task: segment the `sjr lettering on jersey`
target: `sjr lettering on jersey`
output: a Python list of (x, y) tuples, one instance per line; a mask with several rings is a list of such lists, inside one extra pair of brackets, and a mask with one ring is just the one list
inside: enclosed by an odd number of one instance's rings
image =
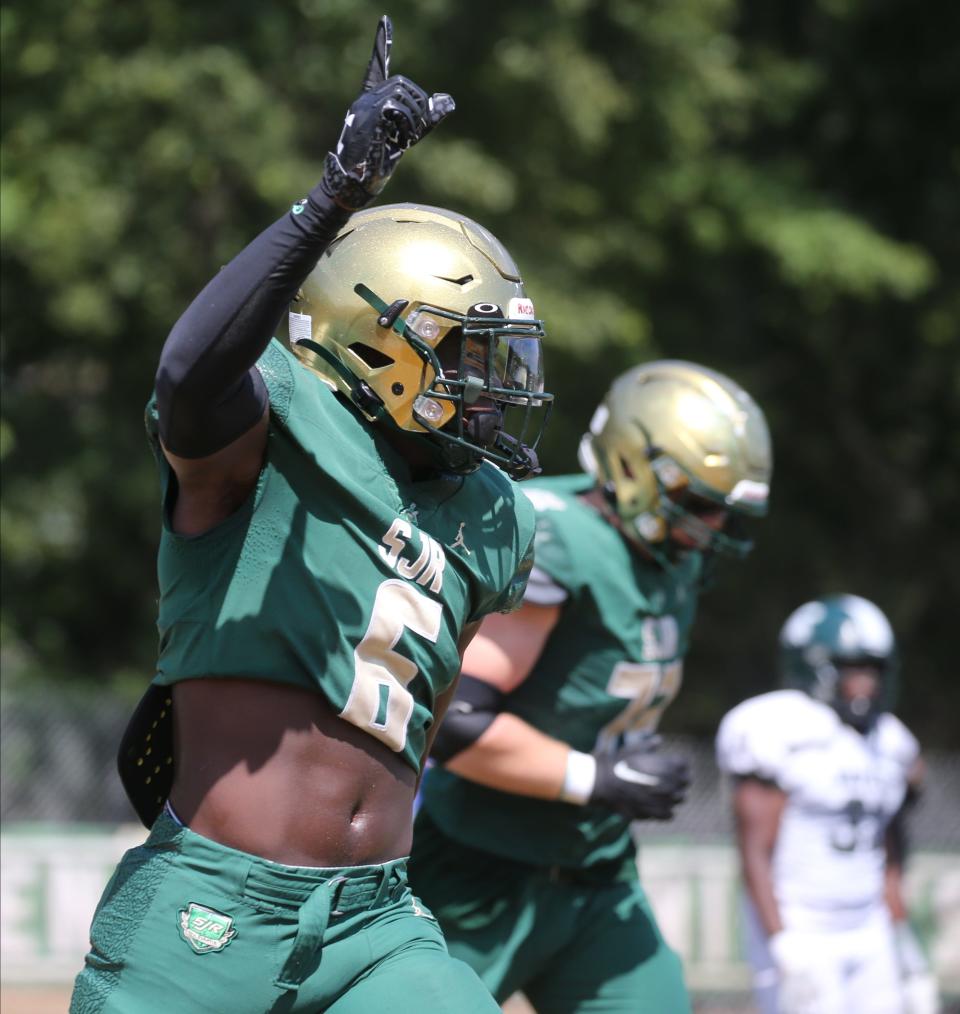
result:
[[(410, 547), (413, 534), (413, 527), (402, 519), (396, 518), (381, 540), (383, 544), (377, 547), (381, 557), (387, 565), (397, 572), (401, 577), (415, 581), (435, 594), (441, 591), (446, 560), (442, 546), (427, 533), (418, 531), (422, 546), (418, 555), (412, 560), (403, 558), (401, 554)], [(411, 548), (411, 555), (417, 551)]]

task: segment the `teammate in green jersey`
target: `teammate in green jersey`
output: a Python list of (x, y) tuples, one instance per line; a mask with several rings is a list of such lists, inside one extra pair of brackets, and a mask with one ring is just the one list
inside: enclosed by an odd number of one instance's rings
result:
[(762, 411), (737, 384), (710, 369), (683, 362), (661, 360), (632, 369), (613, 384), (580, 448), (586, 474), (538, 480), (524, 487), (537, 513), (536, 559), (523, 606), (510, 616), (488, 618), (466, 655), (459, 688), (434, 745), (433, 758), (443, 764), (426, 777), (410, 866), (412, 884), (439, 918), (451, 952), (472, 965), (499, 1001), (522, 989), (540, 1014), (595, 1011), (671, 1013), (690, 1010), (679, 960), (664, 942), (637, 877), (635, 848), (629, 832), (631, 819), (668, 819), (689, 785), (685, 761), (658, 749), (655, 733), (661, 714), (677, 694), (705, 569), (714, 555), (744, 556), (751, 546), (740, 528), (742, 518), (765, 514), (771, 469), (770, 442)]
[[(147, 421), (163, 484), (158, 673), (130, 723), (119, 757), (123, 782), (151, 836), (124, 856), (95, 914), (85, 967), (76, 980), (73, 1014), (172, 1012), (455, 1012), (496, 1010), (490, 995), (468, 966), (448, 956), (437, 922), (406, 886), (412, 805), (421, 766), (459, 670), (461, 653), (484, 615), (517, 606), (526, 580), (534, 531), (534, 511), (510, 480), (537, 470), (534, 451), (505, 424), (508, 410), (526, 430), (545, 404), (540, 353), (541, 327), (510, 255), (484, 228), (455, 213), (407, 204), (360, 210), (380, 192), (401, 154), (453, 109), (452, 99), (388, 74), (391, 24), (383, 18), (361, 96), (351, 107), (320, 184), (219, 272), (180, 318), (164, 345)], [(291, 350), (270, 336), (288, 307)]]

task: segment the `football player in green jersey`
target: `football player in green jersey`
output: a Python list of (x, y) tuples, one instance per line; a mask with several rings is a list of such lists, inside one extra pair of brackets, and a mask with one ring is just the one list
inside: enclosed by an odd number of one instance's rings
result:
[(637, 367), (615, 380), (580, 448), (586, 474), (539, 479), (523, 487), (537, 513), (535, 564), (522, 607), (509, 617), (490, 617), (466, 654), (459, 689), (433, 747), (436, 766), (425, 779), (410, 868), (412, 885), (438, 916), (452, 953), (470, 963), (500, 1002), (521, 989), (541, 1014), (648, 1010), (660, 1014), (690, 1010), (679, 959), (664, 942), (638, 879), (630, 822), (635, 819), (668, 820), (688, 787), (687, 765), (680, 757), (660, 751), (655, 733), (661, 714), (677, 694), (705, 569), (719, 555), (742, 557), (750, 548), (741, 520), (765, 514), (771, 470), (770, 440), (762, 411), (737, 384), (708, 368), (679, 361), (658, 361)]
[[(380, 192), (402, 153), (451, 112), (453, 101), (388, 72), (391, 25), (384, 17), (363, 86), (317, 187), (222, 269), (183, 314), (164, 344), (147, 421), (163, 484), (158, 673), (131, 722), (119, 755), (123, 783), (151, 836), (124, 856), (95, 914), (85, 967), (76, 980), (73, 1014), (188, 1012), (453, 1012), (497, 1010), (488, 992), (468, 966), (449, 956), (436, 920), (406, 886), (412, 803), (429, 742), (451, 695), (463, 650), (485, 614), (517, 606), (527, 576), (534, 532), (533, 509), (510, 480), (537, 470), (525, 433), (550, 398), (543, 393), (539, 323), (511, 256), (484, 228), (456, 213), (408, 204), (361, 210)], [(271, 336), (288, 307), (291, 351)]]

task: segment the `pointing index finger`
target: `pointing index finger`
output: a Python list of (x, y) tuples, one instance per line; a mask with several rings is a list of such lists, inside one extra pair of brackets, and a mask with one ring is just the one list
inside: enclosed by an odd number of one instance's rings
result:
[(389, 76), (389, 69), (390, 53), (392, 45), (392, 21), (388, 15), (383, 15), (378, 23), (372, 55), (366, 71), (363, 83), (363, 92), (369, 92), (384, 82)]

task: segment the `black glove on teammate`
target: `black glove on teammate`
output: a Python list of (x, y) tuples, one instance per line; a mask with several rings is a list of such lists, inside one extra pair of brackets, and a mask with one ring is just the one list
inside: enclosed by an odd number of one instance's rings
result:
[(641, 745), (624, 747), (612, 754), (594, 754), (596, 762), (596, 778), (588, 804), (604, 806), (632, 819), (669, 820), (672, 816), (672, 811), (685, 797), (690, 781), (689, 767), (686, 759), (674, 754), (658, 754), (654, 745), (648, 742)]
[(357, 210), (369, 204), (384, 187), (403, 152), (423, 138), (455, 108), (454, 100), (446, 93), (430, 95), (412, 81), (400, 75), (389, 77), (389, 64), (392, 41), (392, 22), (384, 15), (379, 21), (372, 55), (363, 82), (362, 93), (349, 108), (335, 152), (327, 153), (322, 188), (342, 208)]

